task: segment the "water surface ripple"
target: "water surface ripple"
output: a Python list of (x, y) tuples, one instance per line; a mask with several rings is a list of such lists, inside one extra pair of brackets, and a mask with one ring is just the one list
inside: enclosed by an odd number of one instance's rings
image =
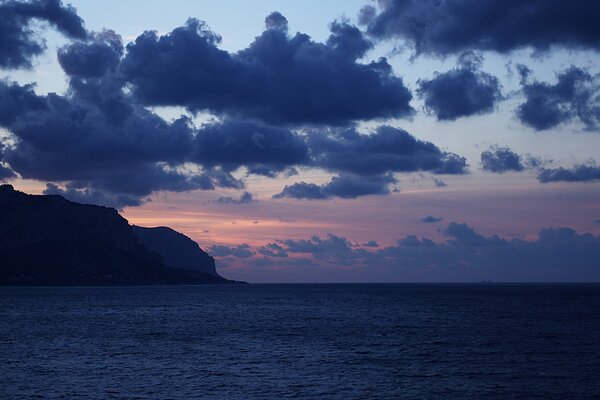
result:
[(383, 284), (379, 285), (289, 285), (0, 288), (0, 398), (22, 398), (239, 399), (453, 399), (498, 398), (582, 399), (600, 398), (600, 285), (434, 285)]

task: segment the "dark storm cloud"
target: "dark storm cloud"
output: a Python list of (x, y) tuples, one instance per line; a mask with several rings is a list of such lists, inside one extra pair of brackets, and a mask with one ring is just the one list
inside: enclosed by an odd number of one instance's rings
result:
[(217, 48), (221, 38), (209, 30), (203, 22), (191, 18), (186, 24), (161, 37), (154, 32), (145, 32), (127, 47), (127, 53), (120, 66), (121, 73), (132, 85), (133, 93), (144, 103), (150, 105), (175, 105), (187, 107), (191, 111), (207, 111), (234, 116), (256, 118), (273, 123), (294, 124), (327, 124), (344, 125), (356, 120), (407, 116), (414, 112), (409, 104), (412, 96), (400, 78), (396, 77), (385, 59), (364, 64), (357, 61), (372, 45), (358, 29), (343, 22), (334, 22), (331, 26), (331, 34), (326, 43), (313, 42), (305, 33), (288, 36), (282, 15), (270, 14), (266, 22), (268, 28), (247, 48), (237, 53), (231, 53)]
[(272, 176), (294, 165), (308, 163), (308, 149), (303, 138), (287, 129), (270, 127), (259, 123), (228, 119), (224, 121), (204, 125), (198, 131), (194, 141), (194, 159), (199, 163), (210, 167), (221, 166), (226, 170), (231, 171), (246, 165), (249, 173), (261, 175)]
[(331, 181), (322, 185), (317, 185), (312, 183), (300, 182), (290, 185), (286, 185), (280, 193), (273, 196), (274, 199), (286, 198), (322, 200), (338, 197), (348, 199), (353, 199), (361, 196), (372, 195), (385, 195), (390, 193), (389, 185), (398, 181), (390, 174), (365, 177), (357, 175), (344, 174), (332, 177)]
[(466, 159), (453, 153), (445, 152), (441, 150), (431, 142), (421, 141), (404, 130), (385, 125), (377, 127), (371, 134), (360, 134), (354, 129), (346, 129), (334, 131), (325, 134), (317, 132), (309, 135), (307, 142), (314, 160), (315, 165), (327, 170), (345, 172), (360, 175), (376, 175), (391, 172), (412, 172), (425, 171), (440, 174), (467, 174), (467, 166)]
[(440, 217), (437, 217), (430, 215), (425, 217), (420, 220), (425, 223), (435, 223), (440, 222), (444, 219)]
[(58, 60), (63, 70), (70, 76), (77, 76), (83, 78), (98, 77), (104, 75), (110, 68), (114, 69), (119, 63), (124, 51), (122, 42), (120, 36), (111, 31), (106, 30), (100, 33), (92, 34), (93, 40), (86, 43), (80, 42), (76, 42), (64, 47), (58, 51)]
[[(503, 281), (587, 281), (600, 279), (600, 269), (597, 261), (600, 256), (600, 237), (588, 233), (580, 234), (569, 228), (542, 229), (537, 239), (530, 241), (516, 238), (506, 239), (496, 235), (484, 236), (466, 224), (450, 223), (443, 233), (449, 238), (447, 242), (437, 243), (429, 239), (410, 235), (398, 240), (397, 244), (372, 251), (353, 247), (347, 238), (329, 234), (325, 239), (315, 236), (305, 240), (283, 240), (273, 243), (281, 252), (298, 254), (293, 263), (286, 264), (286, 259), (278, 259), (279, 268), (295, 268), (299, 265), (308, 265), (313, 270), (333, 265), (337, 268), (356, 266), (372, 281), (382, 278), (424, 281), (478, 281), (484, 279)], [(269, 253), (260, 253), (268, 259)]]
[(43, 111), (47, 110), (45, 101), (37, 96), (34, 91), (34, 85), (26, 85), (22, 86), (15, 82), (11, 82), (4, 80), (0, 80), (0, 126), (6, 126), (11, 125), (19, 116), (30, 110), (38, 110)]
[(566, 169), (562, 167), (551, 169), (542, 168), (537, 178), (541, 183), (558, 182), (591, 182), (600, 180), (600, 167), (596, 166), (595, 162), (589, 162), (591, 163), (577, 165), (571, 169)]
[(248, 204), (252, 203), (257, 202), (257, 201), (252, 194), (248, 192), (244, 192), (240, 197), (239, 199), (234, 198), (230, 196), (222, 196), (217, 199), (216, 202), (220, 204), (233, 204), (237, 205), (244, 204)]
[(468, 172), (465, 158), (452, 153), (442, 151), (432, 143), (419, 140), (403, 130), (384, 125), (378, 127), (369, 134), (361, 134), (353, 128), (324, 131), (313, 131), (308, 134), (306, 140), (311, 158), (310, 166), (316, 167), (339, 174), (328, 183), (320, 185), (303, 182), (287, 185), (275, 198), (317, 199), (344, 198), (354, 198), (367, 195), (384, 195), (390, 193), (389, 185), (397, 182), (392, 173), (428, 171), (437, 174), (464, 174)]
[(518, 119), (524, 124), (538, 130), (550, 129), (563, 123), (575, 120), (584, 124), (587, 129), (592, 130), (597, 128), (600, 120), (600, 84), (597, 79), (578, 67), (573, 66), (558, 75), (556, 84), (535, 81), (529, 82), (529, 74), (526, 69), (522, 76), (522, 91), (526, 101), (518, 107), (516, 114)]
[(456, 54), (466, 50), (489, 50), (503, 53), (526, 47), (543, 51), (555, 46), (600, 50), (600, 28), (597, 22), (600, 18), (600, 3), (595, 0), (568, 1), (560, 0), (387, 0), (378, 2), (381, 9), (379, 13), (369, 5), (361, 11), (359, 20), (366, 25), (369, 33), (379, 39), (397, 38), (403, 40), (415, 48), (417, 54), (425, 53), (441, 55)]
[(515, 153), (507, 147), (492, 146), (489, 149), (482, 152), (481, 157), (482, 168), (487, 171), (498, 173), (503, 173), (509, 171), (523, 171), (525, 168), (519, 155)]
[[(196, 189), (213, 189), (218, 186), (240, 189), (244, 185), (219, 167), (207, 168), (199, 173), (187, 173), (180, 170), (181, 164), (193, 157), (193, 131), (187, 119), (181, 118), (169, 123), (134, 102), (123, 93), (118, 85), (113, 85), (108, 75), (102, 79), (82, 80), (73, 77), (67, 96), (56, 95), (36, 96), (31, 86), (20, 86), (15, 83), (0, 82), (0, 105), (7, 104), (10, 113), (0, 112), (0, 124), (11, 133), (15, 143), (4, 148), (2, 160), (24, 178), (67, 184), (62, 193), (71, 198), (91, 201), (102, 199), (108, 204), (117, 206), (137, 205), (153, 192), (158, 190), (181, 191)], [(57, 193), (58, 187), (49, 187), (49, 191)]]
[(452, 174), (466, 173), (465, 158), (441, 150), (432, 143), (418, 140), (405, 131), (383, 125), (370, 134), (360, 134), (355, 129), (329, 130), (300, 134), (285, 128), (272, 127), (256, 122), (228, 118), (220, 122), (208, 123), (196, 129), (183, 117), (169, 123), (139, 104), (122, 90), (121, 83), (109, 67), (101, 77), (71, 75), (68, 95), (37, 96), (31, 87), (0, 81), (0, 104), (7, 105), (0, 112), (0, 124), (11, 132), (16, 141), (4, 151), (1, 159), (22, 177), (63, 184), (47, 190), (87, 202), (98, 200), (114, 206), (137, 205), (155, 191), (209, 190), (219, 187), (241, 189), (245, 184), (230, 174), (244, 167), (248, 173), (269, 176), (292, 171), (295, 166), (315, 167), (339, 174), (328, 183), (321, 186), (299, 183), (287, 187), (276, 197), (309, 198), (355, 198), (359, 196), (389, 194), (389, 185), (396, 182), (392, 173), (422, 171)]
[(18, 1), (5, 0), (0, 2), (0, 68), (31, 68), (33, 58), (43, 52), (46, 48), (45, 41), (38, 36), (32, 27), (32, 21), (41, 21), (50, 25), (68, 37), (78, 39), (85, 39), (87, 35), (82, 19), (76, 13), (75, 9), (70, 6), (64, 6), (60, 0), (46, 0)]
[[(297, 174), (297, 167), (318, 168), (337, 175), (328, 183), (320, 186), (301, 182), (287, 187), (277, 197), (330, 199), (389, 194), (397, 172), (425, 171), (437, 174), (462, 174), (467, 172), (466, 159), (444, 151), (429, 142), (418, 140), (405, 131), (383, 125), (368, 134), (360, 134), (353, 128), (307, 128), (297, 131), (271, 122), (345, 124), (360, 119), (405, 115), (410, 112), (410, 94), (384, 60), (368, 64), (357, 62), (373, 46), (357, 28), (344, 22), (333, 22), (327, 43), (316, 43), (305, 35), (288, 36), (286, 19), (276, 12), (266, 18), (267, 30), (243, 51), (233, 54), (217, 49), (220, 38), (195, 19), (161, 38), (148, 31), (130, 45), (126, 54), (120, 37), (112, 31), (86, 34), (84, 41), (70, 43), (58, 51), (59, 62), (68, 77), (68, 91), (64, 94), (36, 95), (34, 86), (0, 81), (0, 126), (10, 131), (10, 144), (0, 152), (1, 175), (5, 178), (18, 176), (48, 182), (47, 192), (86, 202), (97, 202), (118, 207), (139, 205), (156, 191), (212, 190), (218, 187), (244, 189), (244, 181), (233, 176), (238, 171), (270, 177)], [(195, 111), (206, 109), (225, 114), (223, 119), (196, 127), (185, 116), (168, 123), (148, 108), (147, 104), (181, 104)], [(258, 117), (253, 119), (243, 119), (234, 115)], [(231, 198), (231, 203), (250, 200)]]
[(501, 86), (497, 78), (480, 70), (482, 57), (471, 53), (461, 54), (458, 67), (444, 73), (437, 73), (432, 80), (419, 80), (418, 95), (424, 99), (426, 111), (435, 115), (438, 120), (448, 120), (452, 121), (462, 117), (489, 113), (495, 110), (497, 102), (502, 99)]

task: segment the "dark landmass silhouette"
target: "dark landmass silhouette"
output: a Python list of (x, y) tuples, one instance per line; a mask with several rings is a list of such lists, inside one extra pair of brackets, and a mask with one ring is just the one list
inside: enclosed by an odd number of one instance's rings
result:
[(0, 185), (0, 285), (93, 285), (235, 283), (220, 276), (216, 271), (214, 259), (206, 253), (193, 241), (184, 235), (166, 227), (152, 228), (133, 227), (114, 208), (75, 203), (57, 195), (30, 195), (16, 190), (10, 185)]
[(150, 228), (133, 226), (133, 232), (143, 246), (161, 255), (164, 265), (168, 267), (201, 272), (213, 276), (219, 276), (216, 271), (214, 258), (209, 255), (201, 249), (197, 243), (188, 237), (168, 227), (160, 227)]

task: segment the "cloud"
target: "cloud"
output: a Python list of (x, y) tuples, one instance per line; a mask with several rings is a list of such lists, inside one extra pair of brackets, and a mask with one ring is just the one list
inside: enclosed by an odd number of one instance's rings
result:
[(35, 86), (31, 84), (22, 86), (15, 82), (9, 82), (5, 80), (0, 80), (0, 125), (6, 127), (14, 123), (18, 117), (29, 111), (46, 111), (46, 102), (35, 94), (34, 88)]
[(267, 29), (247, 48), (236, 53), (230, 53), (218, 48), (220, 37), (208, 29), (203, 22), (193, 19), (162, 37), (153, 32), (145, 32), (127, 47), (127, 53), (120, 65), (120, 73), (130, 82), (134, 95), (146, 105), (166, 105), (183, 106), (192, 111), (205, 111), (237, 117), (254, 118), (277, 124), (323, 124), (346, 125), (353, 121), (408, 116), (414, 112), (409, 103), (412, 96), (399, 77), (394, 75), (390, 66), (385, 59), (368, 63), (357, 62), (372, 45), (358, 29), (344, 22), (332, 22), (330, 36), (326, 43), (314, 42), (309, 36), (299, 33), (288, 37), (283, 15), (273, 13), (266, 20)]
[(32, 21), (42, 21), (50, 25), (69, 38), (78, 39), (84, 39), (88, 36), (82, 20), (77, 14), (73, 7), (63, 5), (60, 0), (40, 0), (24, 1), (8, 0), (0, 3), (0, 61), (0, 68), (31, 68), (33, 58), (41, 54), (46, 48), (46, 42), (33, 30)]
[(353, 129), (345, 129), (330, 131), (327, 135), (320, 132), (314, 132), (308, 136), (307, 143), (314, 161), (314, 165), (330, 171), (350, 173), (360, 175), (375, 175), (393, 172), (411, 172), (426, 171), (438, 174), (467, 174), (467, 166), (466, 159), (453, 153), (443, 151), (430, 142), (419, 140), (404, 130), (385, 125), (378, 127), (368, 134), (362, 134)]
[(561, 73), (557, 74), (557, 80), (556, 84), (535, 81), (528, 82), (529, 72), (522, 73), (522, 91), (526, 101), (517, 107), (516, 116), (522, 123), (539, 131), (555, 127), (563, 123), (575, 120), (580, 121), (589, 130), (597, 129), (600, 118), (600, 85), (596, 78), (580, 68), (573, 66)]
[(274, 243), (270, 243), (270, 244), (263, 246), (262, 246), (258, 249), (258, 253), (262, 255), (270, 257), (287, 258), (288, 254), (280, 244)]
[(440, 222), (444, 219), (441, 217), (437, 217), (430, 215), (421, 219), (422, 222), (427, 223), (435, 223)]
[(59, 195), (77, 203), (88, 204), (98, 204), (119, 209), (123, 208), (125, 206), (137, 206), (141, 205), (142, 201), (140, 198), (134, 195), (120, 194), (113, 194), (109, 192), (105, 192), (86, 188), (78, 189), (70, 185), (64, 189), (53, 183), (48, 183), (45, 190), (43, 192), (44, 195)]
[(554, 46), (600, 50), (600, 29), (597, 22), (600, 18), (600, 4), (594, 0), (586, 0), (574, 2), (559, 0), (517, 0), (508, 2), (504, 0), (490, 0), (486, 1), (474, 0), (388, 0), (379, 2), (380, 10), (379, 14), (371, 5), (363, 8), (358, 18), (367, 28), (369, 34), (378, 39), (398, 38), (413, 46), (417, 54), (427, 54), (442, 55), (457, 54), (467, 50), (493, 51), (504, 53), (523, 48), (530, 48), (541, 51), (547, 50)]
[(193, 159), (198, 163), (208, 167), (220, 166), (227, 171), (233, 171), (243, 166), (247, 167), (249, 173), (268, 176), (273, 176), (295, 165), (307, 164), (309, 160), (308, 149), (304, 140), (301, 136), (285, 128), (271, 127), (255, 122), (226, 119), (225, 121), (206, 124), (199, 129), (194, 140), (194, 154)]
[(236, 199), (230, 196), (225, 196), (219, 197), (216, 201), (217, 203), (222, 204), (233, 204), (238, 205), (245, 204), (249, 204), (257, 201), (252, 194), (248, 192), (244, 192), (240, 197), (239, 199)]
[(498, 173), (503, 173), (509, 171), (523, 171), (525, 167), (519, 155), (515, 153), (507, 147), (491, 146), (489, 149), (482, 152), (481, 157), (482, 168), (487, 171)]
[(445, 73), (436, 73), (434, 78), (430, 80), (418, 80), (419, 87), (417, 91), (420, 97), (424, 99), (426, 110), (436, 116), (439, 121), (453, 121), (462, 117), (485, 114), (494, 111), (498, 101), (502, 99), (501, 86), (497, 78), (480, 70), (482, 57), (471, 53), (463, 53), (459, 59), (459, 66)]
[(288, 28), (288, 20), (280, 13), (275, 11), (268, 15), (265, 19), (265, 29), (278, 29), (287, 32)]
[[(68, 92), (64, 95), (51, 94), (44, 96), (36, 95), (32, 86), (0, 81), (0, 125), (10, 131), (14, 144), (3, 150), (0, 161), (24, 178), (54, 183), (53, 192), (86, 202), (97, 201), (116, 207), (139, 205), (155, 191), (211, 190), (217, 187), (244, 189), (244, 182), (231, 174), (244, 167), (247, 173), (272, 177), (282, 173), (291, 175), (297, 166), (320, 168), (338, 175), (328, 183), (319, 187), (301, 183), (284, 188), (280, 197), (312, 198), (353, 198), (365, 195), (390, 193), (388, 185), (396, 183), (393, 172), (427, 171), (439, 174), (461, 174), (467, 172), (466, 160), (458, 155), (442, 151), (432, 143), (418, 140), (405, 131), (382, 125), (369, 134), (358, 133), (354, 128), (319, 130), (298, 132), (257, 122), (228, 118), (218, 122), (210, 122), (196, 128), (186, 116), (167, 122), (140, 104), (125, 91), (113, 68), (102, 68), (102, 77), (71, 66), (74, 72), (70, 75)], [(65, 47), (65, 54), (87, 53), (78, 46), (76, 51)], [(94, 36), (99, 42), (106, 42), (105, 36)]]
[(437, 178), (434, 178), (433, 181), (434, 181), (434, 185), (439, 188), (444, 187), (448, 186), (447, 185), (444, 181)]
[(60, 49), (57, 54), (58, 60), (62, 68), (67, 75), (83, 78), (99, 77), (103, 75), (110, 69), (116, 69), (124, 52), (121, 37), (111, 30), (106, 30), (99, 33), (91, 33), (91, 42), (78, 42), (72, 43)]
[(363, 243), (362, 246), (367, 247), (379, 247), (379, 246), (378, 242), (374, 241), (375, 240), (370, 240), (370, 241)]
[(294, 240), (290, 239), (281, 241), (277, 244), (281, 246), (286, 253), (292, 253), (297, 255), (301, 254), (308, 255), (319, 262), (330, 264), (340, 263), (338, 265), (352, 265), (356, 263), (358, 257), (362, 254), (367, 253), (367, 251), (359, 248), (353, 248), (352, 243), (345, 238), (331, 234), (328, 234), (326, 238), (321, 238), (315, 235), (308, 239)]
[(491, 172), (500, 174), (511, 171), (521, 172), (526, 169), (539, 169), (544, 165), (552, 162), (552, 160), (544, 160), (539, 157), (533, 156), (529, 153), (522, 155), (517, 154), (507, 147), (502, 147), (497, 145), (493, 145), (481, 153), (481, 159), (482, 169)]
[[(217, 186), (241, 189), (243, 184), (218, 167), (186, 172), (184, 163), (192, 159), (194, 131), (185, 117), (169, 123), (131, 100), (108, 75), (102, 78), (82, 80), (77, 77), (72, 77), (69, 93), (63, 97), (52, 93), (41, 97), (33, 93), (33, 86), (0, 81), (0, 105), (7, 105), (0, 113), (0, 125), (10, 132), (13, 144), (6, 147), (1, 154), (3, 162), (24, 178), (57, 183), (66, 183), (66, 189), (61, 193), (74, 199), (103, 200), (112, 206), (138, 205), (153, 192), (161, 190), (182, 191), (197, 189), (213, 189)], [(55, 193), (58, 188), (50, 188)]]
[(479, 234), (471, 227), (464, 223), (460, 224), (452, 221), (443, 232), (444, 236), (451, 238), (449, 242), (451, 244), (479, 247), (481, 246), (498, 245), (506, 244), (506, 241), (495, 235), (488, 237)]
[(346, 174), (341, 175), (332, 177), (331, 181), (322, 185), (317, 185), (312, 183), (300, 182), (285, 186), (281, 192), (272, 197), (276, 199), (284, 198), (307, 199), (318, 199), (322, 200), (336, 197), (348, 199), (353, 199), (361, 196), (372, 195), (385, 195), (390, 193), (388, 186), (398, 181), (390, 174), (372, 176), (368, 177)]
[(572, 169), (566, 169), (562, 167), (551, 169), (542, 168), (537, 178), (541, 183), (558, 182), (592, 182), (600, 180), (600, 167), (597, 166), (593, 160), (588, 163), (575, 165)]
[(208, 248), (208, 252), (211, 256), (218, 257), (226, 257), (230, 256), (241, 259), (250, 257), (255, 254), (246, 243), (238, 246), (232, 246), (214, 245)]
[[(63, 94), (36, 95), (33, 86), (0, 80), (0, 126), (10, 132), (9, 144), (0, 153), (1, 175), (5, 178), (19, 176), (48, 183), (47, 192), (86, 202), (99, 202), (119, 208), (141, 204), (157, 191), (213, 190), (217, 187), (243, 189), (245, 178), (233, 177), (239, 172), (270, 177), (297, 175), (297, 167), (317, 168), (335, 175), (328, 184), (317, 185), (300, 182), (285, 188), (277, 197), (313, 198), (330, 199), (389, 194), (395, 181), (394, 173), (427, 171), (436, 174), (463, 174), (468, 172), (465, 158), (442, 150), (432, 143), (416, 139), (404, 130), (383, 125), (367, 133), (359, 133), (355, 127), (314, 127), (313, 123), (347, 124), (355, 120), (404, 115), (410, 112), (410, 94), (384, 61), (366, 64), (359, 61), (373, 46), (356, 27), (336, 20), (331, 25), (331, 35), (324, 44), (315, 42), (305, 35), (288, 36), (286, 19), (280, 14), (272, 13), (266, 19), (267, 28), (247, 49), (232, 54), (217, 48), (219, 37), (196, 19), (162, 37), (148, 31), (124, 49), (121, 38), (112, 31), (85, 33), (85, 41), (72, 42), (58, 50), (58, 59), (68, 78), (68, 90)], [(206, 109), (224, 113), (223, 118), (196, 127), (189, 118), (183, 117), (167, 122), (148, 108), (147, 104), (181, 104), (194, 111)], [(145, 90), (155, 90), (156, 95), (177, 97), (177, 102), (154, 102)], [(180, 86), (153, 87), (166, 81), (173, 78)], [(378, 101), (389, 95), (394, 99), (399, 95), (405, 103)], [(249, 200), (222, 197), (221, 202), (236, 202)], [(330, 114), (332, 119), (322, 119), (317, 113)], [(310, 125), (293, 128), (288, 124), (305, 123)], [(369, 109), (386, 111), (373, 114)], [(150, 74), (160, 72), (162, 78)], [(295, 103), (284, 104), (286, 98)]]
[[(443, 232), (449, 240), (437, 243), (429, 239), (410, 235), (398, 240), (397, 244), (372, 250), (353, 247), (348, 239), (330, 234), (324, 238), (317, 236), (301, 240), (283, 240), (273, 243), (280, 252), (297, 254), (292, 263), (280, 258), (277, 264), (279, 269), (292, 270), (309, 266), (314, 275), (319, 271), (330, 271), (339, 277), (339, 269), (344, 269), (346, 274), (368, 281), (377, 281), (382, 279), (402, 281), (477, 281), (488, 279), (502, 282), (517, 281), (591, 281), (600, 279), (600, 270), (597, 261), (600, 256), (600, 237), (587, 233), (580, 234), (569, 228), (547, 228), (540, 231), (537, 239), (527, 240), (517, 238), (507, 239), (495, 235), (485, 236), (477, 232), (470, 225), (452, 222)], [(266, 264), (270, 256), (266, 253), (260, 254), (264, 257), (254, 261)]]

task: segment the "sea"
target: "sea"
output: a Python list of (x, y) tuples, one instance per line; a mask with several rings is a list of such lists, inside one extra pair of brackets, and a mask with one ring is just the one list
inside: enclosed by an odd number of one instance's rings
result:
[(276, 284), (111, 287), (0, 287), (0, 398), (17, 399), (361, 399), (600, 399), (600, 284), (481, 284)]

